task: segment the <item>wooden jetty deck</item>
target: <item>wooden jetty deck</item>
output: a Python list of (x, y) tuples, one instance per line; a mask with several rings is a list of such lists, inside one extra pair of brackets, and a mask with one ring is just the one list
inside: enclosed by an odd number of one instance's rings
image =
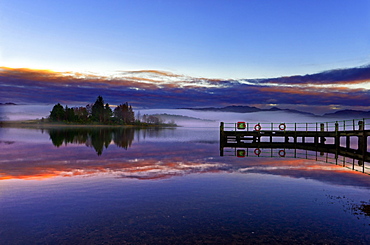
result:
[(326, 152), (334, 155), (337, 160), (339, 156), (347, 157), (358, 160), (361, 163), (370, 162), (370, 154), (368, 151), (368, 137), (370, 134), (370, 119), (356, 119), (349, 120), (319, 123), (253, 123), (245, 122), (227, 123), (221, 122), (220, 127), (220, 155), (223, 156), (225, 147), (238, 148), (254, 148), (258, 156), (262, 148), (277, 148), (284, 149), (284, 157), (285, 155), (285, 149), (301, 149), (319, 152), (321, 153)]

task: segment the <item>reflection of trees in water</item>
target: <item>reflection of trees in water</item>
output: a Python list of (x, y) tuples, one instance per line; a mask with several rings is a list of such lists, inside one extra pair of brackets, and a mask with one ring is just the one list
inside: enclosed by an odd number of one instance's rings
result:
[(87, 146), (94, 148), (98, 155), (101, 155), (104, 149), (108, 147), (111, 143), (113, 138), (114, 144), (125, 149), (131, 146), (132, 142), (134, 138), (134, 129), (130, 128), (85, 128), (81, 129), (53, 129), (49, 130), (50, 139), (55, 146), (60, 147), (63, 143), (66, 145), (69, 143), (80, 144), (84, 144)]
[(152, 128), (148, 128), (139, 132), (142, 134), (138, 135), (138, 137), (143, 137), (144, 139), (148, 137), (149, 138), (159, 138), (168, 137), (172, 137), (176, 134), (174, 134), (175, 130), (174, 128), (167, 128), (165, 131), (161, 128), (154, 127)]
[(113, 140), (115, 144), (119, 147), (126, 149), (131, 146), (132, 142), (134, 138), (134, 130), (132, 129), (125, 129), (127, 130), (122, 130), (118, 131), (117, 130), (115, 134), (113, 134)]
[(89, 138), (88, 138), (90, 142), (92, 147), (94, 148), (98, 155), (101, 155), (104, 148), (108, 148), (108, 147), (112, 140), (112, 133), (114, 133), (109, 131), (109, 130), (94, 130), (89, 134)]

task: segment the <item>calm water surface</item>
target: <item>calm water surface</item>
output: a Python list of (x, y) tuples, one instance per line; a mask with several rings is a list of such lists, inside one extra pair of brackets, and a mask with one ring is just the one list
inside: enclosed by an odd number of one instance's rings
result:
[(253, 154), (242, 158), (231, 155), (220, 156), (218, 136), (218, 129), (194, 128), (184, 128), (157, 130), (117, 130), (107, 129), (33, 130), (0, 128), (0, 244), (232, 244), (264, 243), (287, 244), (370, 244), (370, 175), (324, 161), (329, 157), (320, 155), (318, 161), (314, 159), (296, 158), (269, 153), (267, 157), (257, 157)]

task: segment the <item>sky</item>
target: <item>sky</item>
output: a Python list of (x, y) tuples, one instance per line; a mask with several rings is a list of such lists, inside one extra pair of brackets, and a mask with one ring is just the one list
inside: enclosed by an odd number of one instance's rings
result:
[(324, 1), (306, 0), (266, 0), (262, 1), (252, 0), (188, 0), (184, 1), (148, 0), (128, 0), (114, 1), (74, 0), (54, 1), (2, 0), (0, 4), (0, 67), (49, 69), (59, 71), (99, 72), (105, 74), (119, 70), (160, 70), (192, 76), (223, 79), (267, 78), (272, 77), (309, 74), (331, 69), (351, 67), (370, 64), (370, 0), (328, 0)]
[(94, 102), (98, 95), (102, 95), (106, 102), (117, 104), (128, 102), (136, 108), (175, 108), (211, 106), (248, 105), (263, 108), (275, 106), (319, 113), (342, 109), (353, 109), (370, 110), (370, 1), (353, 1), (331, 0), (321, 1), (269, 0), (259, 1), (255, 0), (169, 1), (161, 0), (83, 1), (32, 1), (20, 0), (0, 1), (0, 103), (59, 103), (73, 105), (84, 105)]

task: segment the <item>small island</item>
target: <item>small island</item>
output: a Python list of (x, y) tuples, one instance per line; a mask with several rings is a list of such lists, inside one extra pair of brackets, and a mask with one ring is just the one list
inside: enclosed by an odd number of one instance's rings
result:
[(84, 107), (68, 107), (67, 104), (64, 108), (59, 102), (52, 109), (48, 118), (22, 121), (6, 121), (0, 122), (0, 127), (23, 127), (42, 128), (65, 127), (175, 127), (177, 126), (174, 121), (166, 122), (157, 116), (145, 114), (141, 116), (139, 111), (136, 117), (131, 105), (130, 106), (127, 102), (116, 106), (113, 111), (109, 104), (104, 102), (103, 96), (98, 96), (94, 104), (88, 104)]

